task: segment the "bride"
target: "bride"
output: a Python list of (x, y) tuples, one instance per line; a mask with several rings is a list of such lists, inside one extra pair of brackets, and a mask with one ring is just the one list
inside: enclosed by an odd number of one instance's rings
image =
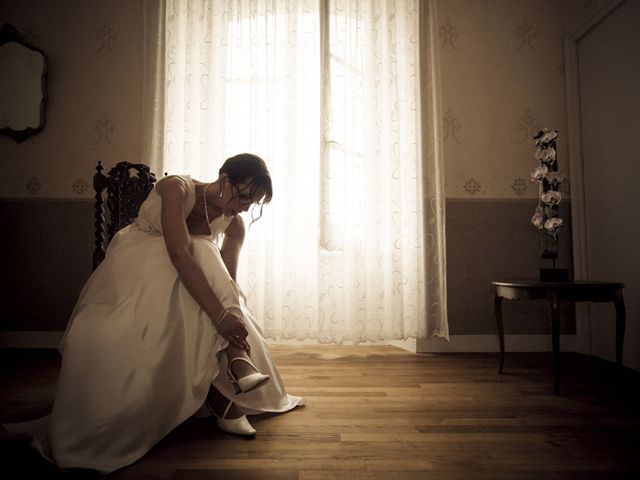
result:
[(304, 402), (301, 397), (288, 396), (255, 320), (247, 308), (244, 297), (235, 280), (238, 261), (245, 234), (245, 225), (239, 213), (252, 209), (262, 215), (262, 205), (272, 199), (272, 182), (265, 163), (259, 156), (244, 153), (227, 159), (220, 169), (218, 180), (208, 184), (184, 175), (161, 178), (143, 204), (134, 223), (118, 232), (110, 243), (104, 260), (83, 287), (60, 347), (63, 354), (53, 411), (48, 417), (24, 424), (6, 426), (10, 431), (32, 433), (36, 449), (61, 468), (86, 468), (108, 473), (138, 460), (165, 435), (192, 415), (216, 415), (219, 429), (233, 434), (255, 435), (246, 415), (287, 411)]

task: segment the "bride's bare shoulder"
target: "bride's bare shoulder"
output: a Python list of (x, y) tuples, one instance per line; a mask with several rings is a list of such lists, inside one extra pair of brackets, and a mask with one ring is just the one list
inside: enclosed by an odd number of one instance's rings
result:
[(158, 194), (162, 196), (169, 194), (176, 194), (185, 195), (187, 192), (187, 181), (184, 177), (178, 176), (170, 176), (162, 178), (157, 184), (155, 188)]

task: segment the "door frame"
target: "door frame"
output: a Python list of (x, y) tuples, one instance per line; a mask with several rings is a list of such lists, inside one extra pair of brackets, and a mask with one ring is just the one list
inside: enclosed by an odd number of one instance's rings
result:
[[(572, 242), (574, 278), (578, 280), (589, 280), (589, 273), (587, 239), (584, 178), (582, 143), (581, 108), (578, 43), (627, 0), (611, 0), (594, 13), (576, 32), (565, 39), (565, 82), (567, 113), (569, 169), (571, 204)], [(576, 346), (580, 353), (592, 355), (592, 347), (590, 310), (588, 302), (580, 302), (576, 307), (576, 333), (577, 339)]]

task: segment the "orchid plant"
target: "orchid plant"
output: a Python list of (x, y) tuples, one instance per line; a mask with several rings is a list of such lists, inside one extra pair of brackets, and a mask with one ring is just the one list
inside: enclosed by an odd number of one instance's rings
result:
[(559, 190), (561, 185), (566, 179), (566, 175), (557, 172), (557, 157), (556, 142), (558, 135), (558, 130), (543, 129), (534, 137), (536, 148), (535, 157), (539, 164), (531, 173), (531, 181), (539, 184), (539, 201), (531, 221), (535, 227), (542, 231), (542, 237), (541, 254), (542, 258), (557, 258), (558, 246), (557, 237), (563, 226), (563, 221), (559, 215), (559, 205), (563, 197)]

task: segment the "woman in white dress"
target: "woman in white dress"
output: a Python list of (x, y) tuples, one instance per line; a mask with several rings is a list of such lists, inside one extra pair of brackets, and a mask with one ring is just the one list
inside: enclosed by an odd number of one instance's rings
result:
[(265, 162), (255, 155), (243, 154), (227, 159), (219, 171), (219, 178), (211, 183), (199, 182), (188, 176), (172, 176), (161, 179), (144, 202), (134, 223), (118, 232), (109, 244), (106, 256), (82, 290), (61, 345), (63, 357), (52, 415), (36, 421), (7, 427), (14, 432), (30, 432), (34, 437), (34, 447), (61, 468), (85, 468), (107, 473), (136, 461), (175, 427), (195, 414), (215, 414), (219, 429), (244, 436), (256, 434), (245, 415), (266, 412), (284, 412), (304, 403), (301, 397), (288, 396), (258, 327), (236, 282), (236, 271), (246, 229), (239, 213), (258, 208), (272, 199), (272, 184)]

